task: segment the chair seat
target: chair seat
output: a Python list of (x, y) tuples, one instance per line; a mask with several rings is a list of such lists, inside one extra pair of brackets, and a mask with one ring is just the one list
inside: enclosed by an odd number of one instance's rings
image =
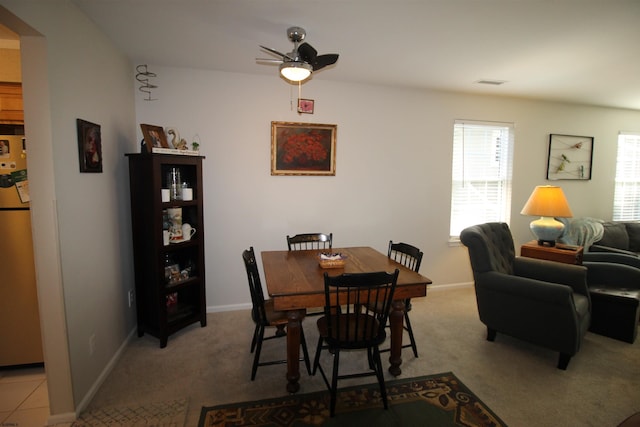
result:
[(386, 337), (386, 333), (378, 334), (379, 326), (378, 320), (373, 316), (362, 313), (354, 314), (341, 314), (332, 318), (332, 326), (333, 336), (329, 336), (329, 323), (327, 317), (323, 316), (317, 320), (318, 329), (320, 336), (326, 340), (330, 345), (334, 344), (344, 348), (363, 348), (370, 347), (373, 341), (377, 343), (382, 343)]

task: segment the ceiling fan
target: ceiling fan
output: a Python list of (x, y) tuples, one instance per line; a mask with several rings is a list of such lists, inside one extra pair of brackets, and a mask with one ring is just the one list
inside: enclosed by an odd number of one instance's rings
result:
[(330, 54), (318, 55), (316, 49), (307, 43), (300, 44), (304, 39), (306, 35), (306, 31), (300, 27), (290, 27), (287, 31), (287, 35), (290, 41), (294, 43), (294, 47), (292, 51), (285, 54), (271, 48), (260, 45), (261, 48), (277, 56), (281, 57), (281, 59), (267, 59), (255, 58), (259, 62), (277, 62), (281, 63), (279, 69), (282, 76), (286, 79), (293, 82), (299, 82), (308, 78), (312, 72), (317, 71), (329, 65), (336, 63), (338, 59), (339, 54)]

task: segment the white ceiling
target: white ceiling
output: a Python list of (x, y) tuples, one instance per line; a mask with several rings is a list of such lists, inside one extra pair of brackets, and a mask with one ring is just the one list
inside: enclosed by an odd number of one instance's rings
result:
[[(135, 64), (151, 64), (278, 76), (277, 66), (257, 63), (255, 59), (270, 57), (257, 46), (261, 44), (288, 53), (293, 46), (286, 36), (286, 28), (301, 25), (307, 32), (306, 41), (322, 53), (340, 53), (337, 64), (315, 73), (311, 80), (318, 79), (539, 98), (640, 110), (640, 0), (162, 0), (73, 0)], [(507, 81), (502, 86), (482, 85), (475, 82), (483, 79)]]

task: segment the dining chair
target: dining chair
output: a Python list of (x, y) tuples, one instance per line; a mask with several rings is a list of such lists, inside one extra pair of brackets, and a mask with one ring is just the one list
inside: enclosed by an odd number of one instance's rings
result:
[[(330, 416), (334, 417), (337, 397), (337, 385), (339, 380), (368, 376), (376, 376), (378, 381), (384, 408), (388, 408), (386, 388), (380, 354), (379, 345), (385, 341), (386, 336), (385, 327), (396, 287), (399, 272), (397, 268), (394, 273), (381, 272), (347, 273), (332, 277), (324, 272), (324, 288), (325, 298), (324, 315), (317, 320), (319, 336), (313, 367), (312, 376), (319, 369), (325, 383), (330, 392)], [(339, 374), (340, 355), (342, 350), (366, 350), (369, 370)], [(321, 350), (327, 350), (333, 354), (332, 378), (330, 383), (320, 363)], [(378, 312), (363, 312), (360, 308), (373, 303), (378, 300), (385, 309)]]
[(298, 234), (291, 237), (288, 234), (286, 238), (287, 240), (288, 250), (300, 250), (323, 249), (332, 249), (332, 233), (327, 234), (323, 233), (305, 233), (303, 234)]
[[(423, 253), (420, 249), (412, 245), (405, 243), (393, 243), (393, 241), (389, 241), (388, 252), (388, 257), (398, 262), (413, 271), (418, 272), (422, 261)], [(402, 346), (402, 348), (407, 348), (411, 347), (414, 355), (417, 359), (418, 355), (417, 348), (411, 323), (409, 316), (412, 307), (410, 299), (405, 299), (404, 304), (405, 304), (404, 323), (403, 327), (407, 332), (409, 336), (409, 343)], [(367, 307), (368, 310), (375, 311), (382, 309), (378, 303)], [(385, 348), (380, 352), (388, 352), (391, 348)]]
[[(262, 366), (286, 363), (286, 359), (260, 362), (260, 357), (263, 341), (270, 340), (276, 338), (286, 337), (287, 333), (285, 330), (288, 320), (286, 312), (282, 311), (275, 311), (272, 300), (265, 300), (257, 265), (253, 247), (244, 251), (242, 255), (247, 273), (252, 303), (252, 310), (251, 314), (255, 325), (251, 347), (251, 353), (255, 352), (251, 374), (251, 380), (254, 380), (259, 366)], [(310, 361), (303, 329), (301, 326), (300, 331), (300, 339), (304, 357), (299, 360), (304, 361), (309, 374), (311, 374)], [(266, 327), (276, 327), (275, 335), (264, 338), (264, 335)]]

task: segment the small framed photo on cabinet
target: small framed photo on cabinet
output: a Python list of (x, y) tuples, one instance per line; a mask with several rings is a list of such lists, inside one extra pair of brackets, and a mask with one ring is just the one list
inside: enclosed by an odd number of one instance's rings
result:
[(153, 152), (153, 148), (163, 148), (167, 149), (170, 148), (168, 144), (164, 130), (161, 126), (152, 125), (146, 124), (140, 124), (141, 128), (144, 138), (144, 142), (148, 152), (151, 153)]
[(80, 173), (99, 173), (103, 172), (102, 156), (101, 137), (100, 125), (86, 121), (81, 119), (77, 119), (77, 125), (78, 145)]

